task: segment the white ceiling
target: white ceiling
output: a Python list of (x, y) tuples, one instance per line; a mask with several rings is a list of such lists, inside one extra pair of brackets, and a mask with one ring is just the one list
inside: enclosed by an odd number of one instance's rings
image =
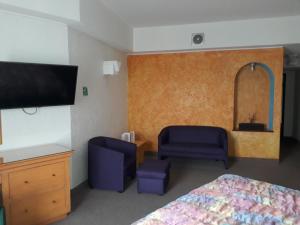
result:
[(113, 11), (126, 22), (133, 27), (173, 25), (209, 22), (235, 20), (240, 20), (258, 18), (276, 17), (298, 15), (300, 14), (300, 0), (100, 0), (109, 8)]

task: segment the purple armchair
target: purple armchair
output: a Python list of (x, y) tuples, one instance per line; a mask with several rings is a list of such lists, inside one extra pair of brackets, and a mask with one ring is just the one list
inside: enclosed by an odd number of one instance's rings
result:
[(228, 144), (227, 135), (226, 131), (222, 128), (217, 127), (197, 126), (170, 126), (163, 129), (160, 133), (158, 139), (158, 156), (160, 160), (166, 157), (185, 157), (202, 158), (219, 160), (224, 161), (225, 167), (227, 170), (228, 166)]
[(131, 176), (129, 177), (134, 178), (136, 174), (136, 145), (131, 143), (116, 139), (107, 137), (96, 137), (88, 141), (88, 175), (89, 185), (93, 188), (110, 190), (114, 190), (119, 192), (123, 192), (125, 188), (126, 177)]

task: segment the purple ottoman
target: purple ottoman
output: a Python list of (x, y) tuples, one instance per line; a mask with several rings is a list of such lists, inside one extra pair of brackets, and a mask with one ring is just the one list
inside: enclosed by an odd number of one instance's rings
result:
[(170, 162), (166, 160), (147, 160), (138, 168), (137, 173), (137, 189), (138, 193), (153, 193), (157, 194), (162, 195), (166, 192), (166, 190), (169, 180), (169, 176)]

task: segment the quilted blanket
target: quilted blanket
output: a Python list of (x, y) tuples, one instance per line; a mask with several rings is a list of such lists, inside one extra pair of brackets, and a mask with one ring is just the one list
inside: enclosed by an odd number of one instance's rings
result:
[(288, 225), (300, 225), (300, 191), (295, 190), (276, 185), (235, 175), (223, 175), (212, 182), (192, 191), (188, 194), (183, 196), (163, 207), (155, 211), (144, 218), (132, 224), (135, 225), (212, 225), (256, 225), (260, 224), (269, 225), (275, 225), (279, 224)]

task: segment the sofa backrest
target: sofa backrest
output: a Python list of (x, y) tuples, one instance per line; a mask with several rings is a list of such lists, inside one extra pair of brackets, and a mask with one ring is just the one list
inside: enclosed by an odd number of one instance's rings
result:
[(222, 135), (225, 132), (227, 132), (223, 129), (218, 127), (196, 126), (171, 126), (166, 129), (168, 129), (169, 141), (171, 143), (199, 143), (214, 144), (221, 145)]

